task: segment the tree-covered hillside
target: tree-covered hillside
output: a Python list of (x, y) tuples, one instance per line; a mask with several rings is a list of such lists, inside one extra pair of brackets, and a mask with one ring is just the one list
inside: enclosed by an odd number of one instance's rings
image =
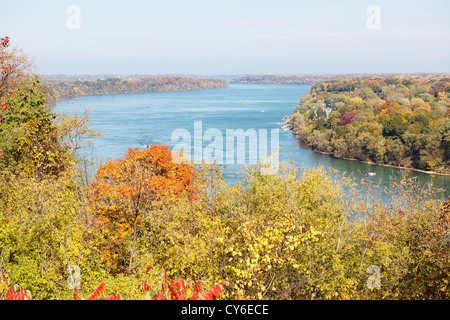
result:
[[(165, 145), (153, 145), (146, 149), (131, 149), (120, 159), (98, 163), (83, 151), (98, 134), (89, 127), (89, 114), (55, 114), (49, 106), (39, 78), (30, 71), (28, 58), (10, 45), (9, 37), (0, 40), (0, 300), (145, 299), (189, 300), (198, 299), (296, 300), (311, 299), (437, 299), (450, 299), (450, 202), (437, 198), (435, 188), (422, 188), (405, 174), (400, 181), (393, 181), (387, 191), (393, 198), (388, 202), (380, 201), (376, 187), (363, 181), (355, 189), (355, 180), (320, 167), (303, 170), (281, 163), (278, 172), (263, 174), (263, 164), (248, 167), (239, 177), (238, 183), (231, 185), (224, 179), (222, 167), (217, 165), (185, 163)], [(448, 97), (448, 81), (442, 80), (412, 81), (399, 90), (415, 98), (404, 98), (406, 107), (392, 100), (396, 89), (382, 81), (398, 83), (401, 79), (378, 79), (379, 90), (361, 90), (366, 96), (355, 96), (357, 80), (326, 86), (329, 90), (347, 89), (325, 101), (325, 88), (317, 85), (303, 103), (311, 109), (295, 115), (296, 125), (301, 121), (310, 126), (322, 119), (325, 134), (328, 118), (334, 130), (356, 127), (358, 117), (369, 128), (378, 128), (367, 139), (397, 133), (398, 125), (384, 126), (376, 121), (382, 115), (393, 116), (398, 114), (410, 121), (403, 136), (415, 122), (422, 133), (408, 133), (417, 135), (448, 134), (448, 114), (439, 107)], [(354, 102), (354, 116), (339, 116), (341, 108)], [(389, 112), (368, 111), (382, 106), (390, 102)], [(332, 104), (332, 112), (326, 117), (328, 109), (320, 111), (319, 104)], [(410, 108), (408, 100), (421, 105)], [(440, 133), (441, 121), (447, 126)], [(321, 95), (314, 108), (312, 101)], [(166, 310), (176, 310), (171, 304)], [(415, 110), (427, 111), (416, 115)]]
[(450, 174), (450, 76), (436, 75), (398, 75), (392, 76), (332, 80), (315, 84), (307, 95), (303, 97), (290, 122), (296, 135), (311, 146), (315, 150), (342, 158), (353, 158), (358, 160)]
[(230, 83), (262, 84), (294, 84), (298, 85), (302, 84), (306, 85), (310, 85), (318, 83), (322, 81), (331, 80), (339, 78), (345, 78), (364, 77), (370, 75), (356, 74), (261, 74), (257, 75), (244, 75), (230, 80)]
[(228, 86), (227, 81), (219, 79), (193, 78), (181, 77), (169, 77), (121, 78), (106, 78), (91, 80), (67, 80), (45, 81), (43, 83), (44, 90), (48, 95), (47, 103), (52, 105), (62, 100), (91, 95), (130, 93), (173, 91), (209, 89), (223, 88)]

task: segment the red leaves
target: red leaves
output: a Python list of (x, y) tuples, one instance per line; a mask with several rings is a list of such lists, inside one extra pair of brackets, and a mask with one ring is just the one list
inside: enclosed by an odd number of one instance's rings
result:
[(15, 293), (16, 291), (16, 285), (12, 285), (12, 287), (11, 285), (5, 294), (5, 297), (7, 297)]
[[(105, 291), (107, 286), (103, 283), (99, 285), (99, 286), (92, 294), (88, 299), (89, 300), (122, 300), (122, 295), (118, 293), (105, 297), (102, 298), (101, 296)], [(74, 300), (84, 300), (84, 298), (78, 296), (76, 291), (78, 290), (74, 289), (73, 294)]]
[(160, 294), (155, 293), (145, 281), (141, 281), (141, 291), (145, 293), (150, 292), (150, 296), (146, 295), (145, 298), (155, 300), (217, 300), (223, 292), (223, 285), (227, 284), (224, 280), (219, 284), (214, 286), (206, 293), (202, 294), (201, 288), (201, 284), (199, 281), (192, 287), (192, 281), (188, 281), (184, 279), (181, 279), (174, 283), (169, 279), (167, 277), (167, 270), (164, 270), (161, 279), (161, 283), (162, 293)]
[(186, 300), (185, 296), (186, 290), (187, 285), (183, 279), (181, 279), (171, 286), (171, 299), (174, 300)]
[(105, 292), (106, 287), (104, 283), (103, 283), (99, 285), (99, 286), (88, 299), (89, 300), (94, 300), (100, 297), (101, 294)]
[[(3, 102), (1, 103), (0, 104), (0, 110), (4, 111), (2, 112), (7, 112), (9, 111), (7, 103)], [(2, 72), (4, 71), (3, 69)]]
[(355, 120), (355, 113), (352, 111), (347, 111), (342, 117), (339, 123), (341, 125), (345, 125), (353, 123)]
[(205, 294), (204, 294), (202, 298), (204, 299), (202, 300), (215, 300), (214, 297), (210, 291), (209, 291)]
[(5, 48), (9, 46), (10, 42), (10, 38), (7, 36), (3, 37), (5, 38), (0, 38), (0, 45)]
[(203, 297), (204, 300), (214, 300), (218, 299), (220, 295), (223, 291), (222, 285), (220, 284), (213, 286)]
[(196, 283), (194, 289), (195, 293), (200, 293), (201, 291), (201, 283), (197, 282), (199, 283)]
[(187, 300), (198, 300), (197, 297), (196, 293), (194, 293), (196, 292), (192, 293), (193, 294), (186, 299)]
[(76, 289), (74, 289), (73, 294), (74, 300), (82, 300), (82, 298), (78, 297), (77, 292), (76, 294)]
[(122, 300), (122, 296), (119, 294), (115, 294), (107, 297), (104, 297), (103, 300)]
[(15, 293), (4, 298), (4, 300), (30, 300), (31, 298), (31, 293), (27, 290), (22, 290), (20, 291)]
[(141, 280), (141, 291), (143, 292), (151, 290), (151, 287), (143, 280)]
[(217, 298), (218, 298), (222, 292), (223, 290), (222, 291), (222, 287), (219, 283), (219, 285), (217, 285), (211, 288), (210, 291), (216, 299)]
[[(118, 293), (105, 297), (101, 298), (101, 296), (105, 291), (107, 286), (103, 283), (99, 285), (99, 286), (92, 294), (88, 299), (89, 300), (122, 300), (122, 295)], [(73, 296), (74, 296), (74, 300), (84, 300), (84, 299), (78, 296), (76, 291), (78, 290), (74, 289)]]
[[(7, 48), (9, 45), (10, 40), (7, 36), (3, 38), (0, 38), (0, 61), (0, 70), (2, 74), (3, 75), (5, 75), (8, 73), (8, 67), (4, 64), (5, 58), (3, 54), (3, 48)], [(3, 80), (3, 76), (2, 77), (2, 81)], [(1, 107), (3, 108), (3, 104)]]
[(151, 266), (149, 267), (147, 267), (146, 272), (147, 273), (152, 269), (154, 268)]
[[(208, 291), (206, 293), (202, 293), (201, 288), (202, 287), (200, 282), (198, 282), (193, 286), (191, 281), (181, 279), (174, 283), (169, 279), (167, 277), (167, 272), (165, 269), (162, 275), (162, 285), (163, 293), (155, 293), (147, 283), (143, 279), (141, 282), (141, 291), (146, 294), (144, 295), (144, 299), (149, 300), (217, 300), (223, 292), (223, 285), (228, 284), (223, 281), (221, 283), (214, 286)], [(23, 290), (16, 292), (17, 288), (16, 284), (8, 288), (2, 300), (30, 300), (32, 299), (30, 291), (26, 290)], [(122, 295), (118, 293), (103, 297), (100, 296), (106, 291), (106, 285), (102, 282), (93, 293), (89, 296), (88, 300), (122, 300)], [(73, 291), (73, 300), (84, 300), (83, 297), (78, 296), (76, 288)]]
[(16, 285), (12, 285), (7, 291), (4, 296), (3, 300), (30, 300), (32, 299), (30, 291), (26, 290), (22, 290), (17, 292), (16, 293), (17, 287)]

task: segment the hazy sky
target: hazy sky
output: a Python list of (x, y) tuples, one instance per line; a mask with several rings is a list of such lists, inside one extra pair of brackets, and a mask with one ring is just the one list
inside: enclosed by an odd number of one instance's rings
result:
[[(450, 72), (450, 0), (407, 1), (357, 0), (304, 1), (300, 0), (166, 0), (162, 1), (44, 0), (10, 0), (2, 4), (0, 23), (0, 36), (10, 35), (13, 43), (35, 59), (39, 74), (170, 74), (180, 73), (203, 74), (281, 73), (387, 73)], [(380, 8), (380, 29), (370, 29), (367, 24), (373, 25), (373, 13), (366, 13), (370, 4)], [(66, 13), (69, 5), (76, 5), (80, 9), (79, 28), (72, 29), (76, 24), (73, 13)]]

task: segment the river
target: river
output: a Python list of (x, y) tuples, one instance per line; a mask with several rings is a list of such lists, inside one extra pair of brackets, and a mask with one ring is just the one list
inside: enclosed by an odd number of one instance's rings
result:
[[(368, 172), (375, 172), (375, 176), (370, 177), (372, 183), (386, 188), (392, 179), (396, 180), (401, 177), (403, 170), (335, 158), (314, 152), (295, 138), (292, 133), (281, 130), (280, 126), (284, 116), (293, 112), (302, 96), (308, 93), (311, 86), (307, 85), (234, 84), (230, 84), (229, 88), (205, 90), (124, 94), (89, 96), (61, 102), (54, 107), (54, 112), (79, 112), (87, 108), (91, 110), (93, 128), (103, 133), (103, 137), (96, 139), (94, 151), (101, 164), (109, 158), (116, 159), (124, 156), (128, 148), (141, 148), (153, 144), (167, 144), (172, 150), (181, 140), (173, 140), (172, 134), (178, 132), (189, 132), (194, 140), (195, 126), (200, 124), (203, 135), (209, 129), (214, 129), (214, 132), (223, 134), (223, 155), (224, 163), (227, 149), (226, 142), (226, 129), (255, 130), (258, 134), (267, 132), (268, 148), (277, 142), (272, 139), (272, 129), (278, 129), (278, 144), (282, 149), (277, 157), (281, 160), (293, 161), (295, 166), (302, 168), (321, 166), (345, 172), (359, 180), (365, 177)], [(437, 195), (446, 199), (450, 185), (450, 176), (431, 175), (410, 171), (408, 175), (416, 178), (423, 187), (431, 186), (446, 189)], [(234, 162), (229, 160), (224, 171), (225, 177), (232, 183), (237, 180), (232, 174), (245, 168), (245, 164), (238, 164), (235, 155)], [(201, 141), (203, 150), (211, 141)], [(191, 148), (192, 155), (198, 149)]]

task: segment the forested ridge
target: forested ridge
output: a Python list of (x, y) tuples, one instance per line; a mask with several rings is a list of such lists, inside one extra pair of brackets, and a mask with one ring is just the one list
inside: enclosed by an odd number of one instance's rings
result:
[(450, 170), (450, 75), (398, 75), (374, 77), (329, 80), (313, 85), (309, 93), (302, 97), (299, 105), (290, 119), (290, 123), (294, 133), (314, 150), (341, 158), (349, 158), (381, 164), (412, 168), (428, 171), (449, 174)]
[[(306, 85), (311, 85), (316, 84), (323, 81), (340, 79), (364, 78), (369, 77), (377, 77), (381, 75), (363, 74), (348, 74), (264, 74), (244, 75), (233, 78), (230, 83), (262, 84), (283, 84)], [(390, 75), (384, 75), (387, 76), (394, 76), (397, 74), (392, 74)], [(424, 75), (422, 74), (416, 74), (419, 75)]]
[[(153, 145), (146, 149), (131, 149), (121, 158), (100, 163), (83, 152), (99, 134), (90, 128), (89, 113), (56, 114), (48, 104), (48, 96), (26, 55), (21, 50), (11, 46), (9, 38), (0, 38), (0, 300), (50, 299), (55, 300), (119, 300), (123, 299), (170, 300), (261, 299), (284, 300), (319, 299), (450, 299), (450, 202), (437, 198), (433, 187), (422, 188), (406, 174), (398, 181), (394, 181), (387, 191), (392, 196), (389, 202), (380, 201), (372, 184), (362, 181), (357, 189), (354, 182), (343, 174), (322, 168), (300, 169), (281, 162), (278, 172), (263, 175), (262, 164), (247, 168), (240, 176), (237, 184), (230, 186), (223, 176), (223, 167), (213, 164), (197, 164), (181, 161), (165, 145)], [(436, 87), (438, 99), (446, 91)], [(436, 108), (430, 100), (430, 111)], [(94, 163), (98, 168), (91, 174)]]
[(209, 89), (224, 88), (228, 86), (227, 81), (219, 79), (196, 78), (180, 77), (135, 77), (131, 78), (123, 77), (116, 77), (112, 78), (107, 78), (84, 80), (63, 80), (43, 81), (42, 85), (44, 92), (48, 95), (47, 100), (48, 105), (54, 105), (59, 101), (91, 95), (130, 93), (173, 91), (192, 90)]

